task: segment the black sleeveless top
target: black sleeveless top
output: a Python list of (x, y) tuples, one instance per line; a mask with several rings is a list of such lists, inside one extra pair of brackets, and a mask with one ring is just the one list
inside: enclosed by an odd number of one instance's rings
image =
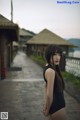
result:
[[(58, 87), (58, 83), (57, 79), (58, 79), (56, 75), (56, 71), (55, 73), (55, 77), (54, 86), (53, 101), (50, 108), (49, 113), (50, 114), (52, 114), (64, 107), (65, 107), (65, 102), (64, 97), (63, 88), (61, 92), (60, 92)], [(43, 73), (44, 80), (45, 80), (47, 86), (47, 80), (45, 78), (45, 71), (49, 68), (53, 69), (51, 65), (46, 65), (48, 66), (45, 66)]]

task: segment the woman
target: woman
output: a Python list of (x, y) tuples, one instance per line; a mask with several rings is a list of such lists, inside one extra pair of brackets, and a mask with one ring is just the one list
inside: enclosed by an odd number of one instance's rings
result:
[(64, 91), (64, 84), (63, 80), (59, 67), (60, 60), (62, 55), (62, 51), (60, 47), (56, 45), (50, 45), (47, 49), (45, 55), (45, 59), (46, 57), (47, 64), (44, 69), (43, 76), (46, 84), (45, 87), (45, 106), (43, 112), (44, 115), (47, 116), (48, 116), (48, 120), (67, 120), (66, 118), (65, 103), (63, 89)]

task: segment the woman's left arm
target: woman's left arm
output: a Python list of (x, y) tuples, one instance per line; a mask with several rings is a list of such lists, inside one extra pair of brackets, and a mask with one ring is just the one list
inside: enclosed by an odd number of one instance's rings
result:
[(44, 105), (46, 105), (44, 109), (44, 113), (43, 111), (44, 115), (48, 115), (50, 107), (52, 103), (53, 99), (53, 95), (54, 85), (55, 71), (51, 69), (48, 69), (45, 74), (45, 77), (47, 81), (46, 95), (46, 104)]

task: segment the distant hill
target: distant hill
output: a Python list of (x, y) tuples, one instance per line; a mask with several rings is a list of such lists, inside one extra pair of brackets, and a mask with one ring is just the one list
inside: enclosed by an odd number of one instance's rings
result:
[(76, 48), (73, 48), (73, 50), (80, 50), (80, 39), (74, 38), (70, 38), (72, 39), (68, 39), (69, 42), (77, 46)]

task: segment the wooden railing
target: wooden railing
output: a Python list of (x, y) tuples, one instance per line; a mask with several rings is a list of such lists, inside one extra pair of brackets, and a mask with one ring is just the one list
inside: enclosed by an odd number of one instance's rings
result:
[(76, 76), (80, 77), (80, 58), (70, 57), (66, 57), (66, 62), (65, 69), (66, 71), (71, 73), (75, 75)]

